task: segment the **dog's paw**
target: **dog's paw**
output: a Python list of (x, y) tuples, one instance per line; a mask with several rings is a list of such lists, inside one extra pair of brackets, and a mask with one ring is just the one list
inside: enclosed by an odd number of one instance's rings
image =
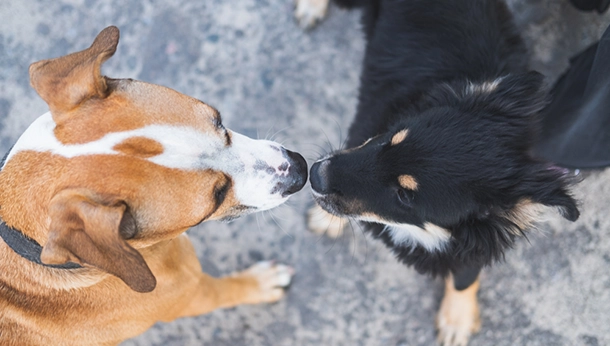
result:
[(247, 303), (266, 303), (275, 302), (281, 299), (285, 294), (285, 289), (290, 285), (294, 271), (291, 267), (270, 261), (262, 261), (243, 271), (235, 275), (237, 278), (251, 279), (254, 283), (247, 292)]
[(323, 19), (326, 14), (328, 6), (329, 0), (295, 0), (295, 8), (294, 15), (300, 26), (304, 29), (308, 29), (314, 27), (316, 23)]
[(478, 304), (476, 298), (476, 293), (473, 295), (468, 292), (463, 292), (455, 291), (450, 294), (446, 294), (442, 301), (436, 321), (438, 332), (437, 343), (442, 346), (466, 346), (469, 340), (470, 336), (478, 332), (481, 326)]
[(324, 234), (331, 238), (337, 238), (342, 235), (347, 223), (346, 219), (330, 214), (317, 205), (316, 205), (308, 210), (308, 228), (313, 232), (320, 235)]

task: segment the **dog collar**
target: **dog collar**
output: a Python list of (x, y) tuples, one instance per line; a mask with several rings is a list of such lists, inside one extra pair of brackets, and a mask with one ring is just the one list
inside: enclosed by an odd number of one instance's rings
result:
[(42, 250), (42, 246), (32, 239), (24, 235), (23, 233), (8, 226), (2, 220), (0, 223), (0, 236), (9, 247), (17, 254), (31, 262), (48, 267), (60, 269), (75, 269), (83, 267), (78, 264), (71, 262), (59, 265), (54, 265), (42, 263), (40, 257)]
[[(81, 265), (71, 262), (59, 265), (54, 265), (42, 263), (40, 257), (42, 250), (42, 246), (34, 240), (26, 236), (26, 235), (19, 231), (6, 225), (4, 221), (0, 218), (0, 238), (16, 253), (22, 257), (30, 261), (43, 266), (60, 269), (73, 269), (82, 268)], [(3, 167), (5, 161), (8, 155), (8, 152), (0, 162), (0, 167)]]

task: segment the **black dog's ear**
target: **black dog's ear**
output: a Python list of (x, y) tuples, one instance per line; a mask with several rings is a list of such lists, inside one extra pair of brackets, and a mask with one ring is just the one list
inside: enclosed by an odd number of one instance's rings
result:
[(532, 201), (546, 206), (558, 208), (562, 216), (570, 221), (576, 221), (580, 214), (577, 201), (573, 198), (569, 192), (569, 187), (574, 183), (573, 179), (568, 178), (569, 170), (548, 164), (540, 164), (533, 167), (534, 171), (528, 176), (532, 177), (523, 181), (521, 187), (525, 190), (520, 193), (531, 196)]
[(548, 104), (548, 92), (543, 75), (534, 71), (527, 73), (502, 77), (501, 80), (487, 83), (491, 99), (490, 105), (495, 108), (506, 112), (512, 116), (523, 117), (529, 118), (539, 113)]

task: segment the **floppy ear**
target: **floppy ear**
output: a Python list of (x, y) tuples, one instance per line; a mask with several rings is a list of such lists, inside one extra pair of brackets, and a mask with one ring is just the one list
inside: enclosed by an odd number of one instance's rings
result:
[(31, 85), (48, 105), (56, 123), (61, 123), (66, 113), (72, 110), (85, 100), (95, 97), (102, 98), (107, 96), (107, 86), (105, 78), (101, 74), (101, 64), (114, 54), (119, 40), (119, 31), (117, 27), (111, 26), (106, 28), (98, 35), (93, 43), (88, 49), (61, 57), (53, 59), (40, 61), (32, 64), (29, 69)]
[(562, 216), (569, 221), (575, 221), (579, 218), (580, 214), (576, 200), (571, 196), (568, 190), (569, 186), (573, 184), (573, 179), (568, 178), (569, 170), (548, 164), (539, 164), (532, 167), (534, 171), (529, 175), (531, 178), (524, 179), (521, 185), (527, 194), (531, 196), (532, 201), (542, 204), (546, 206), (558, 208)]
[(157, 281), (139, 252), (126, 243), (122, 235), (132, 235), (135, 223), (132, 216), (126, 211), (127, 207), (125, 203), (116, 199), (107, 199), (101, 202), (95, 201), (87, 195), (86, 191), (75, 189), (68, 189), (60, 192), (52, 198), (49, 208), (49, 214), (51, 221), (48, 240), (43, 249), (41, 255), (42, 262), (48, 264), (62, 264), (69, 261), (77, 263), (91, 265), (120, 278), (133, 290), (139, 292), (151, 292), (155, 287)]
[(492, 101), (489, 105), (499, 108), (513, 116), (522, 117), (530, 117), (540, 112), (548, 104), (548, 91), (544, 82), (544, 76), (537, 72), (531, 71), (526, 73), (506, 76), (501, 79), (496, 87), (490, 94)]

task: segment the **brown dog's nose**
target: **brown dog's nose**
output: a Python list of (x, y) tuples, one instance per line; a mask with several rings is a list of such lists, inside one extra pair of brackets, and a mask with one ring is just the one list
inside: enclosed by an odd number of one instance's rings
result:
[(289, 160), (290, 166), (288, 170), (288, 177), (290, 180), (289, 184), (285, 191), (282, 194), (284, 197), (295, 193), (301, 190), (305, 184), (307, 180), (308, 175), (307, 168), (307, 164), (304, 158), (298, 153), (287, 150), (284, 150)]

